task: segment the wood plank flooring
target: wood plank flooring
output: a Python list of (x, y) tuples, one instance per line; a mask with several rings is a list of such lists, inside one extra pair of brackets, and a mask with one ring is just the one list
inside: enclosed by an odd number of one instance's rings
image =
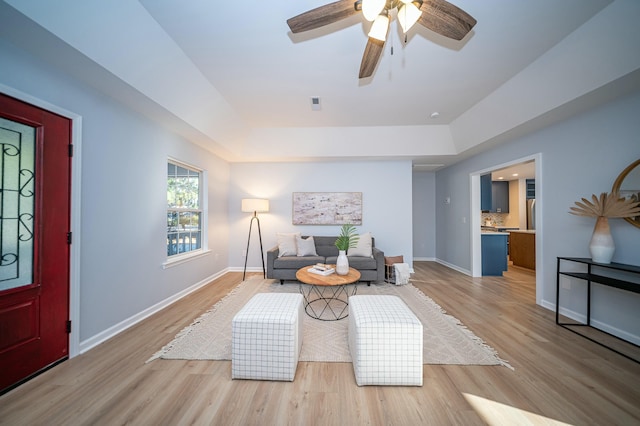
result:
[(241, 273), (230, 273), (88, 352), (58, 366), (0, 397), (0, 425), (179, 425), (183, 424), (222, 425), (395, 425), (570, 424), (575, 425), (640, 424), (640, 365), (556, 325), (553, 312), (535, 305), (535, 275), (523, 269), (513, 268), (502, 277), (471, 278), (433, 262), (416, 262), (412, 282), (491, 346), (513, 366), (514, 370), (499, 366), (424, 366), (424, 387), (360, 387), (356, 386), (351, 364), (300, 362), (294, 382), (271, 382), (231, 380), (231, 361), (199, 361), (157, 360), (145, 365), (148, 358), (241, 281)]

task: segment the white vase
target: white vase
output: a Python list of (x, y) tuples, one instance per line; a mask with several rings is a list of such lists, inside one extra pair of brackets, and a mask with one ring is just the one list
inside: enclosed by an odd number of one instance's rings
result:
[(615, 245), (610, 230), (607, 217), (600, 216), (597, 219), (589, 247), (593, 261), (598, 263), (609, 264), (613, 256), (615, 249)]
[(336, 266), (335, 270), (338, 275), (347, 275), (349, 271), (349, 265), (345, 250), (339, 250), (339, 256), (337, 257)]

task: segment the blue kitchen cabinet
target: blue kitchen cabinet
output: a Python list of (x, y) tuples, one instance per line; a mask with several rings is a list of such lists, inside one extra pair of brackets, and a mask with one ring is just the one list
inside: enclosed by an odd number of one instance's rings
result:
[(508, 233), (487, 232), (482, 234), (481, 239), (482, 273), (483, 276), (502, 276), (502, 273), (507, 270), (507, 243)]
[(509, 183), (500, 181), (492, 182), (491, 178), (491, 174), (481, 175), (481, 209), (483, 212), (502, 213), (509, 213)]
[(491, 174), (485, 174), (480, 177), (481, 181), (481, 210), (487, 212), (491, 211), (492, 207), (492, 185)]
[(505, 181), (496, 181), (492, 183), (492, 204), (491, 211), (498, 213), (509, 213), (509, 182)]

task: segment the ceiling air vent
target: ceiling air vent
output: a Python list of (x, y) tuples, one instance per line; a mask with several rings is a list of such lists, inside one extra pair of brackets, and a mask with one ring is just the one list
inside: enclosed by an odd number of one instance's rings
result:
[(311, 107), (313, 111), (320, 111), (321, 107), (320, 106), (320, 98), (318, 97), (312, 97), (311, 100)]

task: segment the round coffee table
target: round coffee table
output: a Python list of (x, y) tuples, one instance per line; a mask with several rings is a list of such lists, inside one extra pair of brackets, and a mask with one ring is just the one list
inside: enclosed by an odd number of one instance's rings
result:
[[(350, 267), (347, 275), (339, 275), (335, 273), (325, 276), (308, 272), (311, 266), (300, 268), (296, 273), (296, 277), (300, 284), (300, 291), (304, 297), (305, 303), (305, 311), (307, 315), (315, 319), (327, 321), (332, 321), (344, 319), (348, 316), (348, 297), (355, 294), (357, 290), (356, 282), (360, 279), (361, 275), (359, 271)], [(353, 284), (350, 294), (346, 286)], [(335, 268), (335, 264), (330, 266)]]

